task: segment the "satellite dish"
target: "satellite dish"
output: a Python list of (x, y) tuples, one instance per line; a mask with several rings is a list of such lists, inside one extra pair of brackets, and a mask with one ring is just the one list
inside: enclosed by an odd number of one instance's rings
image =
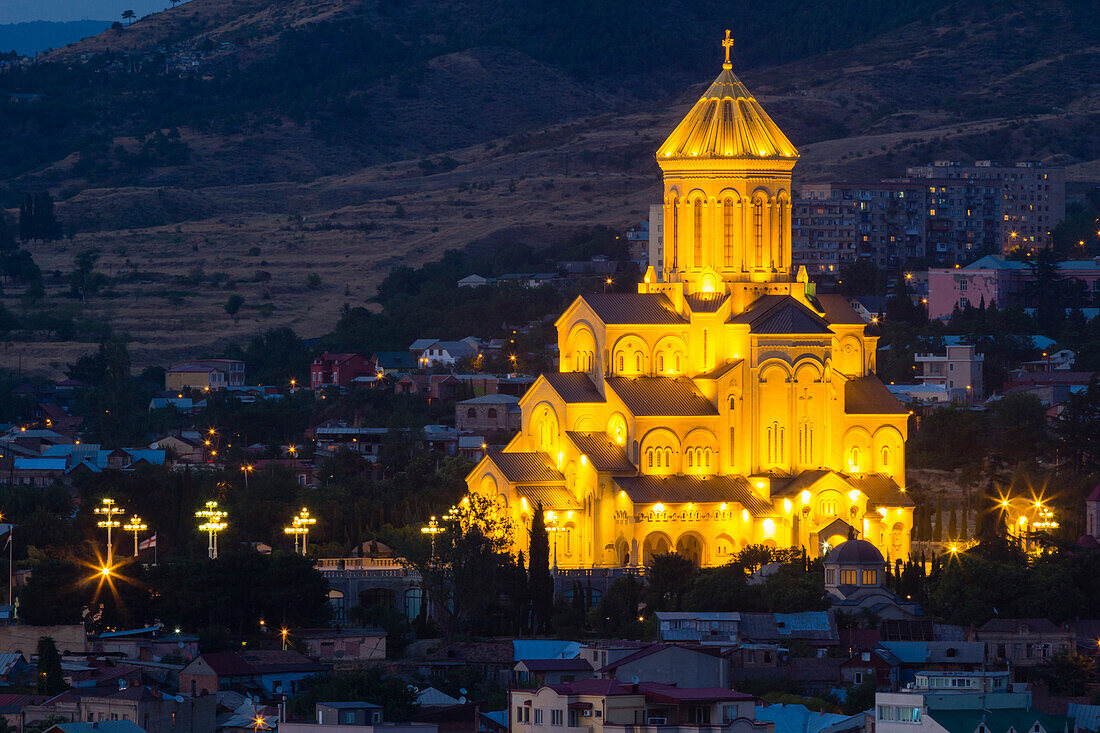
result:
[(420, 692), (418, 688), (414, 685), (409, 684), (411, 685), (407, 685), (407, 691), (417, 694)]
[(459, 698), (459, 704), (466, 704), (467, 700), (468, 699), (464, 696), (463, 696)]
[(468, 692), (466, 688), (459, 688), (460, 695), (466, 695)]
[(637, 684), (639, 683), (639, 679), (637, 675), (633, 675), (631, 679), (632, 684)]

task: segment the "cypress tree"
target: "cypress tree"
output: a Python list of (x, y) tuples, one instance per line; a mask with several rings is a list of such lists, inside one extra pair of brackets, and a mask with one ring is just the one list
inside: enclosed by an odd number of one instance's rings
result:
[(950, 508), (947, 528), (948, 540), (954, 540), (958, 539), (958, 523), (957, 518), (956, 505), (953, 503)]
[(61, 658), (53, 639), (43, 635), (39, 640), (37, 646), (36, 694), (55, 696), (67, 688), (62, 675)]
[(932, 540), (936, 542), (942, 541), (943, 537), (943, 519), (942, 496), (936, 498), (937, 499), (935, 512), (936, 518), (934, 529), (932, 535)]
[(545, 524), (544, 512), (541, 502), (537, 502), (531, 526), (528, 583), (534, 621), (534, 631), (538, 633), (548, 631), (553, 608), (553, 579), (550, 572), (549, 539)]

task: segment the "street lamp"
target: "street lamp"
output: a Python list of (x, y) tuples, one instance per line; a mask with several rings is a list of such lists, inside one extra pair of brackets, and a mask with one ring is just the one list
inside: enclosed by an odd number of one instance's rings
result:
[(126, 531), (133, 532), (134, 536), (134, 557), (138, 557), (139, 551), (139, 542), (138, 533), (147, 530), (148, 528), (141, 518), (134, 514), (122, 528)]
[(246, 492), (248, 489), (248, 479), (249, 475), (255, 468), (250, 464), (244, 464), (241, 469), (244, 475), (244, 477)]
[(217, 533), (223, 530), (228, 526), (226, 520), (227, 512), (219, 509), (217, 501), (207, 501), (204, 509), (196, 512), (195, 517), (206, 520), (198, 526), (198, 530), (208, 532), (208, 557), (216, 560), (218, 556), (217, 543)]
[(430, 553), (430, 560), (434, 560), (435, 554), (435, 535), (445, 531), (445, 529), (439, 525), (436, 516), (431, 516), (428, 524), (421, 528), (421, 532), (429, 535), (431, 548)]
[(546, 531), (553, 534), (554, 541), (553, 544), (553, 568), (556, 574), (558, 569), (557, 548), (557, 534), (565, 529), (557, 525), (558, 517), (555, 511), (551, 510), (545, 513), (545, 525)]
[(97, 522), (97, 526), (107, 530), (107, 567), (111, 567), (113, 563), (112, 529), (120, 526), (120, 522), (113, 517), (123, 513), (123, 510), (117, 506), (114, 500), (110, 498), (104, 498), (99, 506), (94, 509), (95, 513), (104, 517), (104, 519)]
[(298, 541), (299, 535), (302, 539), (301, 546), (301, 553), (304, 557), (307, 551), (307, 537), (310, 526), (316, 523), (316, 518), (312, 517), (307, 508), (302, 508), (298, 515), (293, 518), (290, 526), (284, 528), (285, 533), (294, 535), (295, 541), (295, 552), (298, 552), (299, 545)]

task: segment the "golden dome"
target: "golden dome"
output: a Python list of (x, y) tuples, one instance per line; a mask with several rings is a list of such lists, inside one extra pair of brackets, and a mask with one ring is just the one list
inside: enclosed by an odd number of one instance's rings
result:
[(717, 78), (657, 151), (657, 161), (669, 159), (710, 158), (773, 158), (794, 160), (798, 158), (797, 150), (731, 70), (727, 62)]

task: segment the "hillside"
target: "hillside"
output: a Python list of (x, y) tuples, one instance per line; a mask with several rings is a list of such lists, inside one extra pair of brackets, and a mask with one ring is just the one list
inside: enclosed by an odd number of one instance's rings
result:
[[(803, 153), (795, 174), (798, 181), (899, 175), (906, 165), (945, 157), (1033, 158), (1066, 165), (1073, 181), (1095, 181), (1100, 159), (1100, 49), (1086, 2), (1049, 3), (1038, 17), (1025, 2), (973, 9), (961, 2), (920, 2), (899, 10), (872, 1), (846, 12), (826, 3), (781, 3), (787, 12), (737, 19), (716, 2), (677, 14), (657, 3), (606, 3), (601, 13), (572, 0), (563, 4), (329, 0), (195, 0), (54, 52), (49, 63), (0, 73), (0, 87), (44, 95), (36, 105), (8, 105), (13, 132), (0, 146), (7, 176), (1, 199), (13, 207), (24, 192), (47, 188), (59, 198), (58, 213), (73, 238), (29, 247), (47, 276), (48, 304), (110, 321), (115, 331), (130, 335), (138, 366), (209, 352), (264, 328), (287, 323), (308, 337), (327, 332), (344, 303), (362, 304), (394, 263), (418, 263), (499, 232), (543, 246), (587, 224), (625, 225), (643, 218), (660, 191), (653, 151), (718, 68), (718, 39), (722, 25), (740, 27), (735, 69)], [(107, 294), (83, 302), (64, 296), (76, 253), (99, 250), (97, 269), (112, 278)], [(26, 362), (49, 370), (90, 346), (41, 338), (0, 351), (0, 365), (18, 351)], [(221, 307), (232, 292), (246, 297), (237, 321)], [(21, 310), (17, 290), (6, 289), (8, 308)], [(178, 132), (178, 138), (150, 138), (157, 129)], [(317, 288), (305, 284), (310, 272), (321, 277)]]

